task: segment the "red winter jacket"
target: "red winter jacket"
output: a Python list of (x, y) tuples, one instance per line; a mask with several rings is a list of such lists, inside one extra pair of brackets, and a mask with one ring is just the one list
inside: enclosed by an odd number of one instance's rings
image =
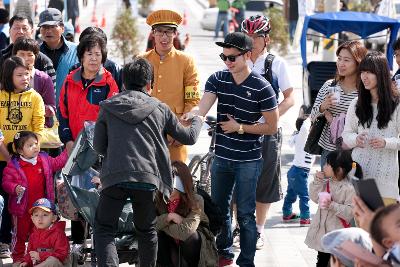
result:
[[(19, 164), (19, 157), (13, 157), (8, 163), (6, 167), (3, 172), (3, 176), (2, 185), (3, 189), (9, 194), (9, 199), (8, 208), (10, 213), (17, 216), (21, 216), (27, 213), (30, 207), (27, 207), (28, 197), (27, 191), (29, 190), (27, 178), (25, 174), (22, 170)], [(45, 178), (45, 184), (46, 198), (54, 202), (55, 198), (54, 185), (54, 174), (63, 168), (67, 161), (68, 157), (67, 151), (65, 149), (60, 155), (55, 158), (50, 157), (47, 153), (43, 152), (39, 153), (38, 157), (40, 157), (42, 162)], [(15, 189), (18, 184), (26, 188), (26, 191), (23, 196), (20, 204), (17, 204), (17, 194), (15, 193)]]
[(24, 258), (24, 262), (28, 262), (28, 266), (33, 266), (33, 263), (28, 252), (35, 251), (39, 252), (40, 263), (41, 262), (45, 261), (48, 257), (52, 256), (58, 259), (62, 262), (66, 260), (69, 254), (69, 242), (67, 237), (65, 233), (66, 223), (65, 221), (58, 221), (53, 224), (49, 229), (39, 229), (34, 227), (33, 231), (30, 236), (26, 254)]
[(110, 72), (108, 72), (103, 66), (97, 74), (95, 80), (85, 89), (82, 83), (82, 68), (80, 67), (69, 74), (66, 78), (61, 91), (60, 96), (58, 115), (59, 119), (59, 135), (62, 142), (74, 141), (84, 126), (84, 121), (96, 121), (100, 108), (99, 103), (108, 98), (119, 93), (118, 87)]

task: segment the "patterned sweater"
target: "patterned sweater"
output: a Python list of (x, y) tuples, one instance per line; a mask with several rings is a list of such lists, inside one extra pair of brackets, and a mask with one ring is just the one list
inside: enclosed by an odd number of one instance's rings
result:
[[(355, 98), (351, 103), (347, 112), (344, 130), (342, 134), (343, 140), (350, 148), (354, 148), (352, 152), (353, 160), (359, 163), (362, 168), (364, 179), (375, 179), (379, 190), (382, 197), (395, 199), (399, 196), (398, 185), (399, 170), (398, 165), (398, 151), (400, 147), (400, 141), (399, 137), (400, 129), (400, 105), (398, 105), (392, 115), (392, 118), (385, 129), (378, 129), (376, 117), (377, 115), (377, 105), (373, 103), (373, 119), (370, 128), (364, 128), (359, 122), (359, 120), (355, 113), (355, 107), (358, 98)], [(379, 149), (374, 149), (367, 145), (365, 148), (356, 147), (356, 137), (363, 132), (368, 134), (367, 138), (376, 137), (384, 138), (386, 142), (385, 148)]]

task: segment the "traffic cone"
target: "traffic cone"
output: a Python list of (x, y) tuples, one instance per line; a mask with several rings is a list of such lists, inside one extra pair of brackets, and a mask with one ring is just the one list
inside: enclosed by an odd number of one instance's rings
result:
[(91, 22), (95, 23), (99, 21), (98, 20), (96, 16), (96, 12), (97, 11), (93, 10)]
[(75, 32), (75, 33), (79, 33), (77, 34), (81, 33), (81, 31), (79, 23), (76, 23)]
[(102, 17), (101, 24), (101, 28), (105, 28), (106, 26), (106, 20), (104, 12)]
[(183, 14), (182, 25), (185, 26), (187, 25), (188, 21), (187, 22), (187, 17), (186, 10), (184, 10)]

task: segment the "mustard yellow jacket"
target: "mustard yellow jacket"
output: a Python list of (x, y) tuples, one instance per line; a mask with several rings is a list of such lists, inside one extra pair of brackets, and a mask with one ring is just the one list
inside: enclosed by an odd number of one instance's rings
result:
[(162, 61), (154, 48), (153, 49), (141, 55), (151, 63), (154, 69), (154, 85), (152, 95), (168, 105), (173, 112), (178, 115), (188, 112), (199, 103), (200, 99), (199, 76), (195, 63), (192, 57), (186, 53), (173, 48)]

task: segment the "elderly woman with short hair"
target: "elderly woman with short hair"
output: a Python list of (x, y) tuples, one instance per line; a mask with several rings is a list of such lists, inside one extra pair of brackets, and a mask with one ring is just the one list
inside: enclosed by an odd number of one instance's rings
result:
[[(107, 49), (104, 39), (96, 35), (91, 35), (81, 40), (77, 48), (77, 55), (82, 66), (67, 75), (61, 90), (58, 110), (59, 128), (59, 132), (60, 140), (65, 144), (68, 151), (71, 151), (75, 140), (84, 126), (84, 121), (96, 121), (100, 108), (99, 103), (104, 100), (118, 93), (118, 87), (110, 72), (107, 71), (102, 65), (105, 61), (107, 57)], [(72, 222), (72, 240), (74, 244), (82, 244), (84, 240), (84, 229), (79, 222)]]

